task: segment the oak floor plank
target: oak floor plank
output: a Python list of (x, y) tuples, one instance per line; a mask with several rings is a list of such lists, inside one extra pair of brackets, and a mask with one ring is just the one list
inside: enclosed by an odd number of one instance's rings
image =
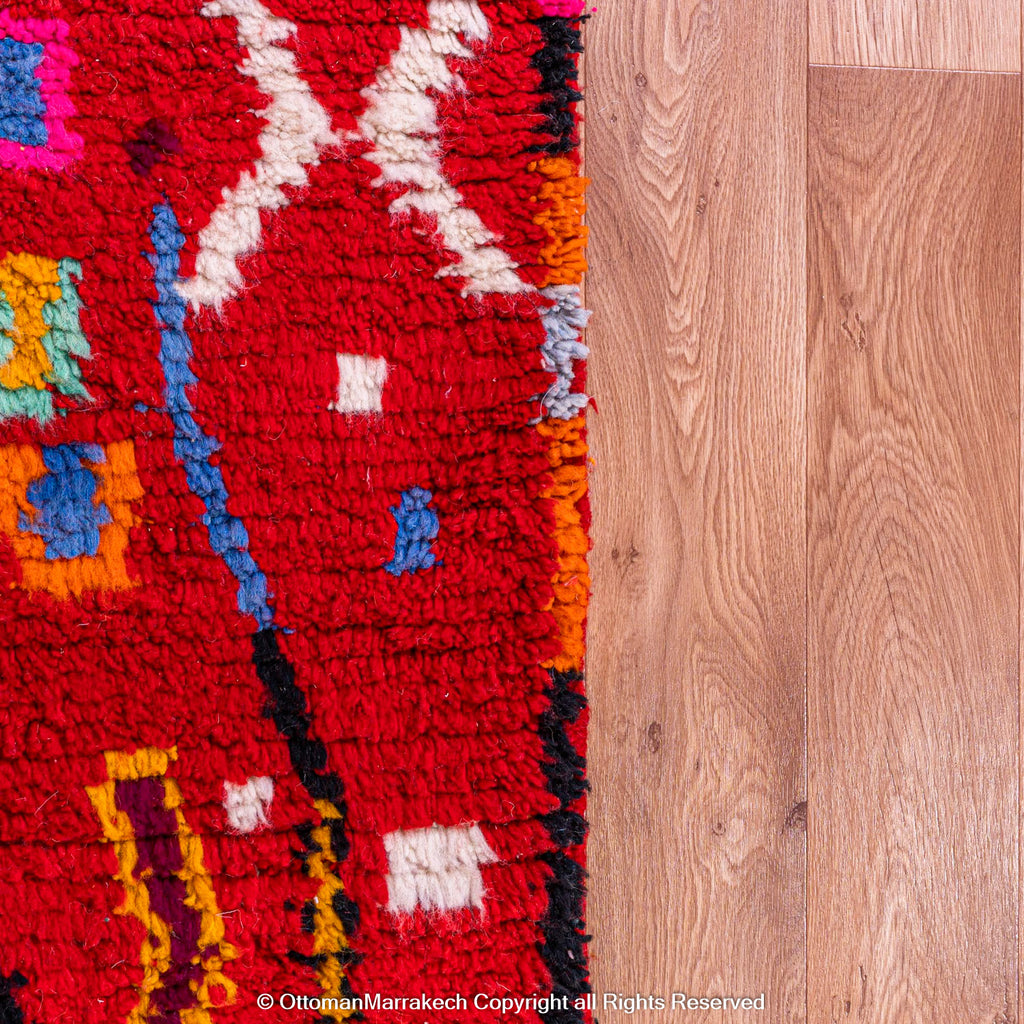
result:
[(813, 68), (809, 76), (808, 119), (808, 1017), (813, 1022), (992, 1024), (1017, 1020), (1018, 625), (1020, 226), (1020, 84), (1017, 76)]
[[(601, 413), (591, 416), (594, 587), (587, 672), (593, 707), (590, 761), (593, 782), (590, 904), (594, 982), (599, 992), (767, 995), (768, 1011), (685, 1011), (639, 1014), (632, 1019), (701, 1022), (790, 1024), (804, 1021), (804, 847), (805, 511), (804, 507), (806, 10), (802, 2), (727, 0), (609, 0), (587, 29), (586, 108), (591, 241), (588, 292), (600, 310), (590, 329), (590, 383)], [(598, 1007), (601, 1020), (628, 1019)]]
[(1020, 0), (835, 0), (809, 0), (809, 52), (811, 64), (822, 64), (975, 71), (1013, 72), (1021, 69), (1020, 33), (1021, 19)]

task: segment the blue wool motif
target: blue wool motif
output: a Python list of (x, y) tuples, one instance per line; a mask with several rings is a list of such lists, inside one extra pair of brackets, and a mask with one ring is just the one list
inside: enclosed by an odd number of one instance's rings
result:
[(36, 70), (44, 54), (44, 47), (38, 43), (26, 43), (4, 36), (0, 41), (0, 137), (27, 146), (44, 146), (49, 136), (43, 118), (46, 108), (41, 96), (40, 83), (36, 75)]
[(431, 492), (419, 487), (413, 487), (401, 493), (400, 505), (389, 509), (398, 526), (393, 559), (384, 566), (385, 570), (396, 577), (404, 573), (414, 573), (418, 570), (432, 567), (437, 559), (431, 547), (439, 531), (439, 520), (436, 512), (429, 507), (432, 497)]
[(156, 255), (146, 255), (154, 268), (157, 297), (154, 312), (161, 330), (160, 362), (165, 380), (165, 404), (174, 426), (174, 453), (184, 466), (188, 486), (205, 504), (206, 512), (202, 517), (212, 549), (221, 557), (238, 583), (238, 607), (242, 613), (252, 616), (261, 630), (273, 625), (273, 612), (268, 605), (268, 581), (248, 550), (249, 539), (244, 524), (227, 510), (228, 494), (220, 468), (212, 464), (211, 457), (222, 447), (216, 438), (204, 432), (197, 422), (186, 389), (199, 381), (191, 370), (192, 346), (185, 329), (186, 303), (178, 289), (180, 254), (184, 239), (174, 212), (167, 203), (155, 207), (150, 235)]
[(112, 522), (110, 512), (104, 503), (95, 501), (98, 482), (92, 469), (83, 465), (83, 461), (96, 465), (106, 462), (105, 453), (99, 445), (76, 443), (42, 448), (42, 458), (48, 474), (29, 485), (26, 496), (38, 513), (32, 517), (21, 512), (18, 523), (20, 531), (35, 533), (46, 541), (45, 555), (48, 560), (69, 559), (85, 555), (92, 557), (97, 554), (100, 541), (100, 527)]

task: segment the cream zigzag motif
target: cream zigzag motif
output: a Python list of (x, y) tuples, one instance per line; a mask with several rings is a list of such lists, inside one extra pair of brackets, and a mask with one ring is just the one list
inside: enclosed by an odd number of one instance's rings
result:
[(432, 94), (450, 92), (463, 84), (448, 66), (447, 58), (474, 56), (462, 40), (484, 42), (490, 37), (487, 21), (475, 0), (432, 0), (428, 5), (428, 29), (400, 26), (400, 44), (388, 65), (379, 71), (375, 83), (362, 91), (368, 107), (358, 121), (359, 134), (374, 146), (367, 156), (381, 171), (374, 184), (397, 183), (411, 186), (407, 192), (390, 203), (389, 212), (397, 214), (414, 209), (435, 219), (440, 242), (459, 256), (458, 262), (442, 268), (436, 276), (458, 276), (467, 280), (462, 294), (519, 293), (534, 290), (520, 278), (510, 257), (493, 243), (499, 241), (474, 211), (464, 206), (462, 194), (445, 179), (442, 167), (436, 102)]
[(211, 0), (200, 9), (206, 18), (235, 17), (239, 42), (249, 52), (239, 69), (242, 74), (254, 78), (260, 91), (270, 97), (270, 104), (258, 113), (266, 122), (259, 138), (262, 154), (256, 161), (254, 171), (243, 173), (235, 187), (223, 190), (222, 201), (200, 233), (194, 277), (178, 285), (179, 291), (193, 306), (220, 306), (245, 283), (236, 261), (257, 248), (262, 234), (261, 210), (282, 208), (290, 203), (281, 185), (304, 186), (308, 183), (307, 167), (318, 163), (321, 149), (340, 142), (331, 130), (330, 115), (313, 95), (307, 83), (299, 76), (294, 54), (283, 45), (296, 31), (295, 24), (273, 15), (257, 0)]

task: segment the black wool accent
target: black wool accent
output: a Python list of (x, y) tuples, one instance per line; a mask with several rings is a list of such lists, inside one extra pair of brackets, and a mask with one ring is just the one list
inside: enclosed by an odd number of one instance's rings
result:
[[(353, 990), (347, 977), (342, 977), (339, 987), (339, 997), (354, 1001), (357, 997)], [(365, 1019), (365, 1015), (361, 1010), (357, 1010), (345, 1019), (352, 1021), (361, 1021)], [(318, 1024), (335, 1024), (335, 1020), (322, 1016), (316, 1019)], [(342, 951), (336, 956), (338, 960), (344, 967), (345, 963), (342, 956), (346, 951)], [(349, 962), (359, 963), (358, 959)]]
[(327, 962), (330, 954), (322, 953), (311, 956), (303, 954), (289, 949), (288, 954), (288, 958), (294, 962), (312, 968), (318, 968)]
[(24, 1024), (24, 1015), (14, 996), (14, 992), (28, 984), (28, 979), (15, 969), (9, 976), (0, 975), (0, 1024)]
[(583, 682), (583, 674), (575, 670), (563, 671), (552, 669), (548, 672), (553, 683), (548, 691), (552, 704), (553, 709), (561, 720), (571, 723), (575, 723), (583, 709), (587, 706), (586, 698), (578, 691), (571, 688), (571, 684)]
[(266, 689), (269, 702), (265, 713), (273, 720), (278, 730), (287, 741), (291, 761), (301, 783), (313, 800), (328, 800), (340, 813), (343, 831), (346, 811), (343, 799), (344, 786), (336, 774), (327, 770), (327, 749), (321, 741), (311, 736), (312, 723), (305, 695), (296, 682), (294, 669), (281, 652), (275, 630), (267, 628), (253, 634), (253, 662), (258, 676)]
[[(346, 831), (347, 813), (343, 784), (337, 774), (327, 769), (328, 757), (326, 746), (312, 734), (312, 722), (305, 693), (297, 684), (295, 670), (281, 651), (274, 629), (263, 629), (253, 635), (253, 664), (267, 694), (266, 716), (272, 720), (287, 744), (292, 765), (302, 785), (314, 801), (324, 800), (331, 804), (338, 816), (322, 819), (328, 830), (332, 857), (343, 861), (351, 850)], [(352, 900), (337, 893), (331, 902), (342, 922), (346, 935), (352, 935), (358, 926), (359, 917), (358, 908)], [(309, 857), (318, 852), (324, 852), (314, 836), (314, 825), (306, 823), (296, 826), (296, 834), (305, 849), (295, 853), (308, 865)], [(312, 957), (291, 950), (288, 957), (295, 962), (316, 969), (328, 962), (330, 954), (324, 953)], [(301, 924), (304, 932), (315, 931), (315, 904), (310, 900), (301, 909)], [(346, 949), (337, 954), (338, 962), (344, 965), (357, 961), (349, 959), (350, 951)], [(341, 995), (352, 998), (353, 994), (347, 978), (342, 978)], [(363, 1015), (357, 1013), (352, 1019), (361, 1019)], [(10, 1024), (23, 1024), (20, 1020)]]
[(567, 998), (570, 1005), (556, 1007), (541, 1015), (546, 1024), (582, 1024), (585, 1012), (571, 1005), (574, 999), (590, 991), (584, 947), (590, 936), (583, 934), (584, 870), (564, 852), (566, 848), (581, 844), (587, 835), (587, 821), (569, 807), (589, 789), (585, 776), (585, 760), (575, 748), (565, 727), (577, 721), (586, 704), (585, 698), (573, 685), (582, 681), (581, 673), (550, 670), (551, 685), (545, 691), (551, 705), (540, 715), (538, 730), (545, 759), (542, 763), (550, 791), (559, 799), (560, 809), (541, 816), (541, 820), (557, 849), (540, 856), (553, 872), (547, 883), (548, 909), (540, 925), (544, 939), (537, 945), (552, 978), (552, 995)]
[(573, 105), (583, 98), (577, 87), (578, 73), (576, 55), (583, 51), (580, 29), (582, 18), (543, 17), (536, 20), (543, 38), (543, 46), (531, 59), (531, 64), (541, 75), (541, 91), (545, 97), (537, 107), (546, 120), (533, 130), (551, 137), (549, 141), (530, 147), (534, 151), (541, 151), (553, 155), (564, 154), (576, 148), (579, 142)]
[(339, 890), (332, 896), (332, 906), (341, 922), (346, 934), (350, 935), (358, 929), (359, 921), (359, 909), (355, 902)]
[(541, 816), (541, 820), (552, 839), (558, 847), (565, 848), (581, 844), (585, 839), (588, 829), (586, 819), (578, 813), (570, 810), (559, 810)]
[(343, 977), (339, 985), (339, 990), (342, 997), (349, 999), (355, 999), (356, 995), (352, 988), (349, 980), (347, 977)]
[(352, 966), (358, 966), (364, 959), (364, 955), (350, 948), (345, 948), (335, 952), (335, 958), (342, 968), (346, 968)]
[(345, 828), (345, 824), (347, 817), (347, 806), (342, 799), (335, 801), (335, 806), (341, 814), (341, 818), (329, 819), (325, 822), (329, 830), (331, 845), (336, 860), (341, 861), (346, 860), (350, 851), (350, 841)]
[(559, 800), (563, 810), (583, 795), (590, 788), (585, 776), (585, 760), (574, 747), (565, 728), (566, 724), (575, 722), (586, 705), (584, 697), (569, 686), (580, 679), (579, 673), (565, 673), (551, 670), (551, 685), (545, 692), (552, 704), (540, 715), (538, 730), (545, 758), (542, 767), (548, 780), (549, 789)]
[(313, 933), (315, 930), (315, 917), (316, 905), (311, 899), (303, 904), (300, 918), (302, 931), (308, 933)]
[(299, 855), (306, 859), (310, 853), (318, 852), (320, 848), (313, 836), (314, 826), (310, 823), (306, 822), (298, 824), (294, 828), (295, 832), (306, 849)]
[(552, 875), (546, 884), (549, 901), (548, 910), (541, 924), (545, 940), (538, 944), (539, 951), (551, 974), (553, 995), (568, 998), (570, 1004), (567, 1008), (558, 1008), (541, 1015), (546, 1024), (580, 1024), (584, 1019), (583, 1011), (570, 1005), (575, 998), (591, 991), (585, 957), (584, 947), (590, 936), (583, 933), (584, 870), (563, 851), (559, 850), (541, 855), (541, 859), (551, 867)]

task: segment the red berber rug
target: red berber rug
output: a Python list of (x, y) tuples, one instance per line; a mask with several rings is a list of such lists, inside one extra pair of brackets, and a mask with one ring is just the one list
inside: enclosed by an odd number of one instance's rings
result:
[(581, 5), (575, 0), (12, 0), (0, 16), (0, 1024), (205, 1024), (362, 1019), (373, 1022), (589, 1021), (583, 916), (585, 815), (583, 637), (588, 584), (581, 276), (585, 237), (576, 114)]

